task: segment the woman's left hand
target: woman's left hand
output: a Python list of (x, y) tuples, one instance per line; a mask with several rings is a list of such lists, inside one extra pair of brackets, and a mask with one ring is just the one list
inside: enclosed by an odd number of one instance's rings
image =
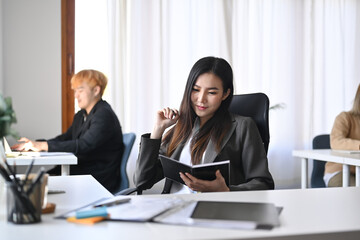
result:
[(188, 187), (194, 191), (201, 192), (217, 192), (230, 191), (230, 190), (227, 186), (224, 179), (219, 170), (217, 170), (215, 174), (216, 174), (216, 179), (211, 181), (203, 180), (196, 178), (190, 174), (188, 173), (180, 173), (181, 178)]

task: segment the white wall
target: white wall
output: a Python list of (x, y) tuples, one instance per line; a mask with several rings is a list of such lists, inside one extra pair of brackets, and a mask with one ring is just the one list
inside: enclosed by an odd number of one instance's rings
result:
[(41, 138), (50, 138), (61, 133), (61, 0), (2, 0), (2, 7), (0, 7), (3, 25), (0, 33), (2, 37), (3, 47), (2, 51), (3, 87), (2, 91), (4, 96), (11, 96), (13, 100), (13, 104), (17, 117), (18, 123), (13, 126), (21, 136), (25, 136), (32, 139)]

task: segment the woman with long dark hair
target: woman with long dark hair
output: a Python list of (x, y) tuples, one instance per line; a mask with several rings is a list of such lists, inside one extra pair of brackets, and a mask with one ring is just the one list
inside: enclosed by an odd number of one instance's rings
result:
[[(250, 118), (231, 114), (228, 109), (233, 96), (233, 75), (231, 67), (224, 59), (212, 57), (206, 57), (197, 61), (192, 68), (189, 75), (180, 107), (180, 111), (169, 108), (165, 108), (157, 112), (155, 125), (151, 134), (144, 134), (141, 139), (139, 155), (137, 162), (134, 180), (137, 187), (142, 190), (149, 189), (157, 182), (164, 178), (162, 167), (159, 158), (159, 153), (192, 165), (226, 160), (230, 160), (230, 184), (228, 187), (219, 170), (216, 173), (216, 179), (212, 181), (198, 179), (187, 173), (179, 173), (186, 186), (167, 179), (162, 193), (171, 193), (228, 191), (260, 189), (274, 189), (274, 183), (268, 168), (267, 158), (260, 135), (254, 121)], [(172, 128), (163, 135), (166, 129), (172, 126)]]

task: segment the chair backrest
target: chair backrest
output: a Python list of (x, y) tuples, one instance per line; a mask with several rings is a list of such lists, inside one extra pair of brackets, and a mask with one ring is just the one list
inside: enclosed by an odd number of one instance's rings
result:
[[(326, 162), (313, 159), (313, 168), (311, 178), (311, 187), (314, 188), (321, 188), (326, 186), (324, 181), (323, 179), (325, 167)], [(312, 144), (314, 149), (330, 149), (330, 135), (329, 134), (325, 134), (314, 137)]]
[(236, 114), (243, 116), (251, 117), (255, 121), (264, 144), (265, 151), (268, 152), (268, 148), (270, 139), (269, 128), (269, 100), (266, 94), (262, 93), (253, 93), (249, 94), (234, 95), (231, 103), (229, 107), (229, 111)]
[(127, 163), (132, 149), (134, 143), (136, 138), (136, 134), (134, 133), (124, 133), (123, 135), (124, 151), (122, 156), (120, 168), (120, 172), (121, 180), (119, 188), (116, 192), (125, 189), (129, 187), (129, 181), (126, 170)]

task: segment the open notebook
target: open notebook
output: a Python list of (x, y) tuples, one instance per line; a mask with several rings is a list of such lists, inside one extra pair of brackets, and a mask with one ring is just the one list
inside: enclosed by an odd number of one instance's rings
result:
[(17, 157), (22, 156), (37, 157), (56, 156), (69, 155), (73, 155), (73, 153), (63, 152), (42, 152), (24, 151), (12, 151), (12, 150), (5, 137), (4, 136), (3, 140), (6, 157)]

